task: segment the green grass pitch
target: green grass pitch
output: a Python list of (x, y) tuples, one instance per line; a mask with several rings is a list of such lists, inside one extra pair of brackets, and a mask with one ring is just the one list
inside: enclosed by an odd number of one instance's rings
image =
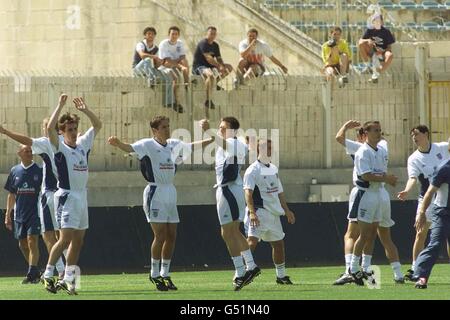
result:
[(52, 294), (45, 291), (42, 284), (26, 285), (21, 284), (21, 278), (13, 277), (0, 277), (0, 299), (17, 299), (54, 300), (60, 299), (69, 300), (88, 299), (92, 300), (113, 299), (126, 299), (137, 300), (146, 299), (169, 300), (251, 300), (264, 299), (271, 300), (275, 299), (288, 300), (330, 299), (334, 300), (349, 299), (375, 300), (380, 299), (392, 300), (397, 299), (415, 300), (434, 299), (450, 299), (450, 264), (435, 265), (427, 290), (416, 290), (413, 283), (408, 282), (403, 285), (395, 284), (392, 279), (392, 274), (390, 266), (381, 266), (381, 289), (371, 289), (350, 284), (343, 286), (331, 286), (333, 282), (342, 271), (343, 267), (324, 267), (288, 268), (288, 273), (296, 284), (292, 286), (280, 285), (275, 284), (275, 273), (273, 269), (263, 269), (261, 274), (255, 281), (238, 292), (234, 292), (231, 283), (234, 271), (173, 272), (171, 276), (179, 291), (158, 292), (148, 280), (148, 274), (82, 275), (81, 286), (78, 296), (70, 296), (63, 292)]

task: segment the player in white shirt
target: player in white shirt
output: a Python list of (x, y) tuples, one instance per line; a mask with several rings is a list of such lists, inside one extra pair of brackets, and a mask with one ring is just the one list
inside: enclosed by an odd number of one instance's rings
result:
[[(247, 168), (244, 177), (244, 189), (247, 206), (244, 222), (248, 237), (248, 242), (251, 250), (254, 251), (257, 245), (260, 240), (269, 242), (272, 247), (272, 256), (276, 272), (276, 283), (281, 284), (293, 284), (285, 270), (285, 253), (284, 238), (285, 234), (281, 224), (280, 216), (286, 216), (288, 223), (295, 224), (295, 216), (288, 206), (284, 195), (283, 188), (278, 173), (278, 169), (275, 165), (271, 163), (271, 140), (259, 140), (257, 143), (257, 149), (258, 159)], [(251, 212), (253, 219), (249, 219)]]
[[(429, 185), (430, 180), (436, 173), (440, 165), (450, 158), (450, 154), (448, 150), (448, 142), (430, 143), (430, 133), (428, 127), (424, 125), (418, 125), (411, 130), (410, 133), (412, 139), (417, 148), (409, 157), (407, 166), (409, 178), (404, 190), (398, 193), (398, 198), (403, 201), (407, 199), (407, 196), (417, 182), (420, 182), (420, 189), (416, 214), (416, 220), (419, 213), (419, 209)], [(412, 255), (413, 259), (411, 269), (408, 270), (405, 278), (412, 281), (413, 275), (415, 271), (416, 261), (417, 257), (424, 248), (425, 243), (429, 229), (431, 225), (431, 215), (433, 211), (433, 206), (429, 206), (426, 212), (426, 222), (421, 230), (416, 230), (416, 235), (413, 247)]]
[[(43, 160), (43, 181), (41, 189), (41, 196), (39, 210), (39, 214), (41, 222), (41, 227), (42, 237), (46, 246), (48, 253), (50, 253), (52, 248), (57, 241), (59, 231), (59, 227), (56, 220), (56, 216), (54, 206), (54, 194), (57, 189), (57, 175), (54, 160), (54, 154), (48, 136), (47, 123), (48, 125), (48, 119), (43, 119), (43, 129), (44, 136), (40, 138), (33, 138), (14, 132), (7, 130), (0, 126), (0, 132), (6, 135), (12, 139), (24, 145), (31, 147), (32, 153), (40, 156)], [(65, 267), (61, 257), (56, 261), (56, 268), (60, 279), (62, 279), (64, 275), (64, 269)], [(59, 104), (65, 104), (65, 99), (64, 101), (60, 99)]]
[[(92, 126), (84, 135), (78, 137), (79, 116), (67, 113), (59, 117), (64, 104), (59, 104), (53, 113), (47, 126), (50, 141), (54, 150), (54, 159), (58, 174), (58, 190), (55, 194), (55, 204), (60, 231), (60, 238), (52, 248), (44, 275), (44, 285), (49, 292), (56, 293), (59, 288), (70, 294), (77, 294), (75, 290), (75, 272), (80, 269), (77, 265), (79, 256), (83, 243), (85, 233), (89, 226), (88, 221), (87, 187), (88, 177), (88, 159), (95, 136), (100, 131), (102, 124), (98, 118), (87, 106), (82, 98), (75, 98), (73, 102), (77, 110), (83, 113), (90, 119)], [(67, 247), (65, 278), (55, 284), (52, 275), (58, 258)], [(58, 138), (58, 132), (54, 129), (57, 123), (63, 139)], [(68, 96), (62, 95), (60, 99), (66, 102)]]
[[(341, 285), (353, 282), (353, 278), (348, 272), (350, 266), (352, 254), (355, 242), (359, 236), (359, 230), (357, 218), (355, 216), (355, 210), (352, 211), (358, 192), (356, 185), (358, 178), (356, 172), (356, 168), (353, 169), (353, 183), (355, 186), (351, 192), (349, 202), (348, 228), (344, 238), (344, 246), (346, 268), (344, 273), (334, 282), (334, 285)], [(385, 249), (386, 255), (389, 260), (394, 272), (394, 281), (397, 283), (403, 283), (404, 281), (400, 269), (398, 250), (391, 237), (390, 228), (395, 224), (391, 217), (391, 209), (383, 211), (382, 219), (377, 229), (377, 232), (381, 242)], [(341, 127), (336, 136), (336, 140), (346, 148), (346, 153), (351, 156), (353, 160), (355, 154), (364, 143), (367, 137), (363, 128), (359, 128), (356, 132), (357, 136), (356, 142), (345, 138), (345, 134), (347, 130), (360, 127), (360, 122), (354, 120), (350, 120)], [(363, 250), (362, 261), (361, 263), (363, 271), (370, 275), (370, 266), (376, 238), (375, 233), (373, 239), (369, 240)], [(383, 139), (378, 143), (378, 147), (381, 147), (388, 151), (387, 141)], [(386, 198), (390, 198), (383, 186), (382, 191)]]
[(179, 113), (183, 113), (184, 111), (179, 98), (177, 83), (181, 83), (181, 80), (179, 76), (179, 71), (183, 72), (184, 82), (186, 90), (189, 83), (189, 65), (186, 56), (186, 52), (184, 44), (179, 38), (180, 36), (180, 29), (175, 26), (169, 27), (169, 38), (162, 41), (159, 45), (159, 50), (158, 54), (160, 59), (162, 60), (162, 64), (158, 69), (172, 79), (173, 91), (175, 102), (172, 108)]
[(249, 79), (255, 76), (259, 76), (263, 75), (266, 69), (264, 61), (264, 57), (268, 57), (271, 61), (282, 69), (285, 74), (288, 70), (273, 54), (271, 47), (266, 43), (258, 38), (258, 30), (253, 28), (247, 32), (247, 38), (243, 40), (239, 43), (239, 48), (240, 58), (237, 70), (238, 70), (238, 83), (243, 84), (245, 80)]
[[(245, 159), (248, 149), (246, 144), (237, 139), (236, 135), (240, 125), (238, 120), (233, 117), (225, 117), (221, 119), (218, 133), (208, 132), (212, 137), (217, 145), (215, 157), (216, 181), (216, 193), (217, 209), (219, 220), (221, 227), (221, 233), (229, 252), (236, 270), (233, 282), (235, 290), (238, 291), (244, 286), (252, 282), (254, 278), (260, 274), (261, 270), (255, 263), (250, 249), (246, 239), (240, 230), (240, 226), (245, 214), (245, 199), (242, 178), (240, 174), (241, 166), (245, 163)], [(209, 122), (205, 119), (201, 121), (202, 130), (206, 131), (209, 130)], [(255, 213), (250, 213), (250, 219), (254, 219)]]
[(170, 127), (169, 118), (162, 116), (155, 116), (150, 123), (153, 138), (141, 139), (132, 144), (123, 143), (115, 136), (109, 137), (108, 143), (128, 153), (135, 152), (141, 163), (141, 171), (148, 184), (144, 191), (143, 198), (143, 206), (146, 217), (153, 231), (154, 237), (151, 247), (151, 268), (149, 279), (156, 287), (160, 291), (177, 290), (169, 275), (169, 270), (176, 240), (177, 224), (180, 222), (177, 209), (177, 195), (174, 183), (176, 166), (182, 163), (189, 155), (194, 145), (199, 144), (205, 145), (211, 142), (211, 139), (187, 144), (177, 139), (170, 139)]
[[(366, 245), (370, 246), (374, 239), (379, 225), (383, 220), (383, 216), (390, 217), (390, 198), (384, 187), (384, 182), (394, 186), (397, 181), (397, 177), (393, 175), (387, 174), (388, 153), (386, 149), (377, 145), (381, 139), (381, 127), (379, 121), (370, 121), (365, 123), (363, 127), (367, 137), (366, 141), (358, 150), (355, 155), (355, 167), (357, 176), (356, 185), (358, 189), (355, 199), (352, 204), (349, 217), (352, 218), (354, 213), (359, 225), (360, 234), (354, 245), (350, 266), (350, 272), (358, 285), (364, 285), (363, 279), (367, 279), (368, 275), (364, 271), (360, 271), (360, 260), (363, 249)], [(395, 271), (395, 280), (403, 280), (399, 263), (392, 266)], [(387, 230), (391, 226), (384, 226)], [(394, 222), (391, 219), (390, 224)]]

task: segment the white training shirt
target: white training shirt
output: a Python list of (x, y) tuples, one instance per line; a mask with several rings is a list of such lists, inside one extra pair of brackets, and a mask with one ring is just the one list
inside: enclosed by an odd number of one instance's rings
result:
[[(355, 158), (354, 155), (363, 144), (363, 143), (357, 141), (349, 140), (351, 139), (347, 139), (345, 140), (345, 144), (346, 154), (351, 155), (353, 162)], [(378, 143), (378, 147), (381, 147), (388, 151), (388, 145), (386, 140), (383, 139)], [(356, 167), (354, 167), (353, 174), (353, 184), (356, 185), (356, 181), (358, 180), (356, 171)]]
[[(252, 63), (264, 64), (264, 56), (269, 57), (269, 58), (273, 56), (272, 50), (270, 46), (266, 43), (263, 41), (258, 39), (255, 47), (245, 59), (249, 62)], [(239, 52), (241, 53), (247, 49), (249, 45), (248, 40), (249, 39), (243, 39), (239, 44)]]
[(89, 175), (88, 164), (88, 159), (90, 151), (92, 147), (95, 136), (95, 132), (93, 126), (87, 130), (85, 134), (77, 138), (76, 144), (75, 148), (69, 146), (64, 143), (64, 139), (59, 139), (59, 144), (54, 156), (55, 164), (58, 175), (58, 188), (69, 190), (83, 191), (86, 190)]
[(376, 175), (383, 175), (387, 173), (388, 155), (387, 151), (383, 147), (378, 147), (375, 151), (368, 143), (364, 143), (358, 150), (355, 154), (355, 167), (357, 176), (356, 185), (359, 189), (365, 190), (374, 188), (374, 189), (382, 187), (384, 183), (378, 182), (369, 182), (362, 179), (361, 176), (366, 173), (370, 173)]
[(244, 175), (244, 185), (243, 183), (244, 190), (246, 189), (253, 190), (253, 200), (255, 208), (263, 208), (278, 216), (284, 215), (285, 213), (281, 205), (278, 194), (283, 192), (283, 188), (278, 173), (278, 168), (272, 164), (266, 165), (257, 160), (248, 167)]
[(245, 158), (248, 152), (248, 148), (246, 144), (240, 141), (236, 138), (227, 138), (226, 141), (227, 147), (225, 151), (220, 145), (217, 149), (215, 156), (216, 185), (217, 186), (221, 186), (229, 184), (243, 185), (241, 174), (240, 176), (240, 170), (242, 166), (245, 162)]
[(172, 60), (176, 60), (180, 58), (181, 56), (186, 55), (186, 51), (183, 42), (179, 40), (174, 44), (169, 43), (169, 39), (164, 39), (159, 45), (159, 50), (158, 54), (160, 59), (166, 59), (168, 58)]
[(441, 164), (445, 161), (450, 160), (450, 154), (448, 150), (448, 142), (441, 142), (439, 143), (431, 143), (430, 148), (427, 152), (421, 152), (417, 150), (409, 156), (407, 165), (409, 178), (417, 178), (421, 185), (420, 188), (419, 197), (423, 197), (428, 189), (430, 180), (436, 173)]
[(149, 183), (160, 184), (173, 184), (177, 165), (181, 164), (189, 155), (192, 146), (177, 139), (168, 139), (165, 145), (160, 144), (159, 142), (152, 138), (145, 138), (137, 141), (131, 145), (141, 162), (141, 171), (144, 177)]
[[(51, 191), (56, 191), (57, 187), (57, 173), (55, 164), (54, 159), (54, 151), (50, 141), (48, 137), (42, 137), (40, 138), (33, 138), (31, 147), (32, 153), (38, 155), (42, 158), (43, 162), (43, 173), (42, 188), (42, 192)], [(59, 135), (59, 140), (63, 139), (61, 135)]]

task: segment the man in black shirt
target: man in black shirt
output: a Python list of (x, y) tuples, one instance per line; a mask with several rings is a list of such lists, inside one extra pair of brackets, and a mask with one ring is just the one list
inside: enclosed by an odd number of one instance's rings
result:
[(200, 75), (205, 79), (206, 89), (206, 100), (204, 104), (206, 108), (214, 109), (215, 107), (213, 102), (211, 99), (211, 92), (217, 77), (221, 79), (227, 76), (233, 69), (230, 64), (225, 64), (222, 59), (219, 46), (215, 41), (217, 34), (217, 28), (211, 25), (207, 30), (206, 38), (200, 41), (198, 44), (194, 54), (193, 71), (194, 74)]
[(371, 18), (372, 28), (367, 29), (362, 37), (359, 41), (359, 47), (361, 56), (363, 60), (367, 64), (366, 69), (370, 68), (370, 60), (372, 60), (372, 66), (373, 72), (371, 81), (375, 83), (378, 81), (379, 74), (387, 69), (392, 62), (393, 58), (392, 48), (392, 44), (395, 43), (395, 39), (391, 32), (383, 26), (383, 17), (379, 14), (374, 14)]

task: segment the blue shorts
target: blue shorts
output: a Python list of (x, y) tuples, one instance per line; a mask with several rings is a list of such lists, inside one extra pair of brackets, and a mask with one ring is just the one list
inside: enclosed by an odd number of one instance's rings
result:
[(14, 235), (17, 240), (21, 240), (27, 238), (27, 236), (32, 235), (40, 235), (41, 233), (41, 222), (38, 216), (35, 217), (25, 222), (20, 222), (14, 221)]

